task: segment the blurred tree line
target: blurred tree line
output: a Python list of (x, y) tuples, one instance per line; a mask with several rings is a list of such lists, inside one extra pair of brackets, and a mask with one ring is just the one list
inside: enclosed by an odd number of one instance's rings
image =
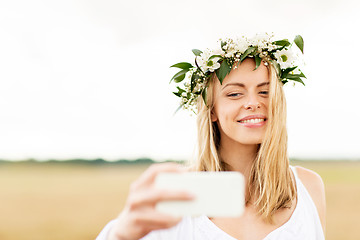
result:
[[(31, 159), (12, 161), (1, 159), (0, 160), (0, 165), (3, 164), (44, 164), (42, 163), (51, 164), (65, 164), (84, 165), (82, 164), (91, 165), (119, 165), (117, 164), (131, 165), (142, 164), (142, 165), (146, 164), (150, 164), (158, 162), (150, 158), (125, 159), (121, 159), (114, 161), (109, 161), (101, 158), (91, 159), (84, 159), (78, 158), (80, 159), (75, 159), (61, 160), (51, 159), (44, 161), (37, 160), (35, 159)], [(160, 161), (163, 162), (176, 162), (180, 163), (183, 161), (178, 161), (172, 160), (168, 159), (170, 160)]]

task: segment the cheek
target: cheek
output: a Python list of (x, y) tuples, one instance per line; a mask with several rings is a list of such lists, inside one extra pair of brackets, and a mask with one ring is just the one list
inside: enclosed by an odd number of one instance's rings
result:
[(227, 127), (224, 124), (235, 121), (239, 111), (239, 104), (235, 104), (232, 102), (222, 102), (222, 103), (218, 110), (218, 116), (220, 124), (223, 125), (223, 128)]
[(269, 98), (267, 98), (263, 100), (263, 104), (267, 110), (269, 106)]

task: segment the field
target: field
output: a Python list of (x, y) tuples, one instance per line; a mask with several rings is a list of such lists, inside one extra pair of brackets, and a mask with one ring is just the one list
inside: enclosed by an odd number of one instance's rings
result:
[[(122, 208), (126, 198), (129, 184), (134, 180), (146, 169), (147, 165), (118, 165), (114, 166), (102, 165), (44, 164), (0, 164), (0, 240), (7, 240), (63, 240), (94, 239), (108, 221), (116, 217)], [(335, 240), (360, 239), (358, 216), (360, 212), (360, 162), (300, 162), (292, 165), (300, 165), (314, 170), (320, 174), (325, 182), (327, 202), (327, 240)]]

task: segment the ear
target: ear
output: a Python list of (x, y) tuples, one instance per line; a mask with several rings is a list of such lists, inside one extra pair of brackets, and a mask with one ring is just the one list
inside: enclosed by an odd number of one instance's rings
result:
[(214, 110), (215, 109), (211, 110), (211, 121), (214, 122), (218, 120), (216, 113), (215, 114)]

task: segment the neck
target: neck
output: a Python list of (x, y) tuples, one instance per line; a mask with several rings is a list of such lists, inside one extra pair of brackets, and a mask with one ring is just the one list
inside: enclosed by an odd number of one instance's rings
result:
[(249, 172), (252, 165), (256, 157), (258, 149), (258, 144), (243, 144), (232, 141), (234, 142), (230, 145), (229, 142), (225, 143), (222, 138), (220, 145), (220, 154), (221, 160), (227, 165), (227, 170), (232, 171), (238, 171), (245, 175)]
[[(220, 147), (219, 152), (221, 161), (225, 163), (226, 170), (231, 171), (237, 171), (243, 174), (245, 181), (245, 189), (248, 189), (248, 182), (251, 168), (256, 157), (258, 149), (258, 144), (242, 144), (228, 138), (222, 138), (220, 142)], [(247, 197), (249, 197), (249, 193), (246, 193)]]

